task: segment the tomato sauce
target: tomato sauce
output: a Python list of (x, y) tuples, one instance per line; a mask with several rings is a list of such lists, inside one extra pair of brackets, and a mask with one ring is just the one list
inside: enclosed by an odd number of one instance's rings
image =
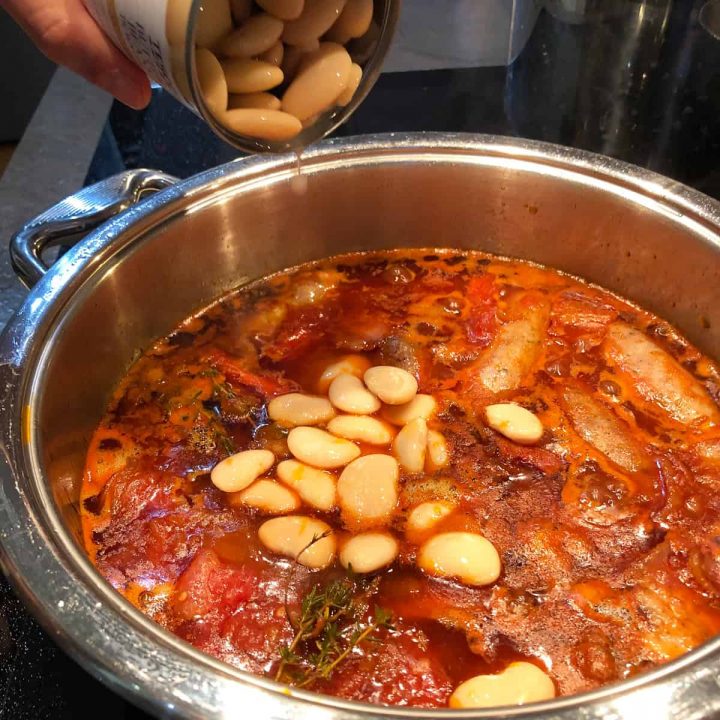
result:
[[(268, 517), (235, 501), (212, 484), (209, 471), (223, 458), (249, 448), (271, 449), (278, 461), (289, 458), (286, 428), (268, 419), (267, 401), (288, 392), (315, 393), (323, 370), (349, 354), (361, 354), (374, 365), (394, 365), (408, 370), (437, 402), (437, 411), (427, 424), (446, 438), (448, 465), (416, 474), (401, 471), (398, 504), (388, 528), (400, 545), (394, 564), (357, 583), (359, 628), (368, 628), (377, 607), (391, 617), (358, 643), (325, 675), (281, 680), (341, 697), (389, 705), (444, 707), (457, 684), (477, 675), (501, 672), (513, 660), (532, 662), (551, 676), (558, 694), (572, 694), (635, 675), (695, 648), (720, 631), (720, 375), (717, 368), (664, 321), (602, 289), (550, 269), (482, 254), (441, 251), (395, 251), (351, 255), (294, 268), (241, 288), (190, 319), (136, 361), (116, 390), (90, 445), (82, 494), (83, 535), (89, 556), (108, 581), (142, 612), (200, 649), (249, 672), (276, 677), (296, 633), (303, 597), (347, 575), (338, 564), (315, 571), (271, 552), (258, 540), (258, 528)], [(446, 500), (454, 508), (426, 536), (453, 530), (480, 533), (498, 550), (503, 569), (497, 581), (480, 588), (428, 575), (416, 566), (419, 538), (406, 536), (406, 516), (419, 502)], [(536, 445), (521, 445), (487, 427), (484, 408), (498, 402), (518, 403), (539, 417), (545, 430)], [(303, 507), (302, 513), (328, 522), (341, 543), (349, 536), (337, 509), (324, 513)], [(314, 651), (311, 641), (296, 648), (306, 664)], [(361, 453), (393, 452), (361, 444)]]

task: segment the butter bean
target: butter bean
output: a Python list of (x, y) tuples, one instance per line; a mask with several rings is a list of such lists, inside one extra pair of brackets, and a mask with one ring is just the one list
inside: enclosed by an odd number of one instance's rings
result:
[(269, 140), (281, 141), (290, 139), (298, 134), (302, 128), (300, 122), (293, 116), (278, 110), (248, 109), (229, 109), (222, 117), (223, 124), (230, 129), (242, 135)]
[(344, 107), (348, 105), (354, 96), (358, 88), (362, 78), (362, 69), (359, 65), (352, 63), (348, 84), (341, 94), (337, 97), (336, 104), (341, 107)]
[(428, 472), (433, 472), (446, 466), (449, 460), (447, 445), (445, 438), (440, 432), (432, 430), (428, 430), (426, 463)]
[(320, 47), (320, 40), (313, 40), (304, 45), (284, 45), (285, 51), (282, 64), (282, 68), (285, 75), (285, 79), (288, 83), (294, 80), (300, 69), (304, 67), (309, 56)]
[(390, 366), (376, 366), (368, 369), (364, 375), (364, 381), (369, 390), (375, 394), (382, 402), (392, 405), (402, 405), (408, 403), (416, 396), (418, 387), (417, 381), (413, 375), (401, 368)]
[(260, 13), (252, 16), (219, 43), (218, 48), (220, 54), (229, 57), (251, 58), (268, 50), (277, 43), (283, 30), (283, 22), (266, 13)]
[(167, 8), (166, 21), (166, 36), (168, 43), (172, 46), (181, 47), (184, 49), (188, 27), (188, 23), (189, 15), (193, 0), (169, 0)]
[(284, 46), (282, 42), (278, 41), (270, 48), (256, 57), (256, 59), (278, 66), (282, 66), (284, 55)]
[[(243, 505), (254, 508), (266, 514), (282, 515), (297, 510), (301, 504), (297, 495), (287, 488), (272, 480), (266, 479), (260, 479), (238, 494), (237, 500)], [(231, 499), (231, 505), (235, 503)]]
[(269, 417), (273, 420), (287, 426), (315, 425), (328, 423), (335, 416), (335, 412), (331, 403), (327, 398), (299, 393), (290, 393), (276, 397), (269, 402), (267, 409)]
[(503, 672), (493, 675), (478, 675), (460, 684), (450, 697), (449, 706), (456, 709), (492, 707), (510, 705), (519, 705), (551, 699), (557, 694), (552, 679), (538, 667), (528, 662), (513, 662)]
[(366, 416), (344, 415), (333, 418), (327, 426), (328, 431), (335, 435), (351, 440), (376, 445), (390, 445), (394, 436), (394, 432), (391, 426), (380, 420)]
[(332, 510), (336, 504), (336, 479), (331, 473), (304, 464), (294, 460), (287, 460), (279, 463), (277, 469), (277, 476), (285, 484), (296, 492), (304, 502), (317, 509), (326, 512)]
[(279, 99), (270, 93), (266, 92), (258, 92), (260, 93), (237, 94), (230, 95), (228, 101), (228, 109), (232, 110), (237, 109), (279, 110), (281, 104)]
[(353, 461), (343, 470), (338, 481), (338, 501), (341, 509), (343, 520), (350, 529), (361, 529), (385, 525), (390, 522), (398, 500), (398, 485), (399, 471), (397, 461), (389, 455), (375, 454), (363, 456)]
[(361, 38), (355, 39), (352, 45), (352, 57), (354, 62), (362, 66), (371, 59), (379, 41), (381, 33), (380, 27), (374, 19), (370, 24), (368, 30)]
[(360, 450), (357, 445), (347, 440), (335, 436), (318, 428), (308, 427), (296, 427), (288, 433), (287, 443), (292, 454), (300, 461), (319, 468), (329, 469), (345, 466), (360, 455)]
[[(303, 63), (307, 61), (310, 54), (318, 50), (320, 46), (320, 39), (313, 39), (301, 45), (289, 46), (288, 47), (293, 47), (299, 50), (304, 53), (303, 58)], [(300, 68), (305, 67), (302, 63)]]
[(220, 63), (212, 52), (203, 48), (198, 48), (195, 53), (196, 69), (201, 92), (208, 107), (214, 115), (219, 116), (227, 110), (228, 100), (228, 90), (224, 72)]
[(257, 4), (269, 13), (283, 20), (295, 20), (302, 14), (304, 7), (304, 0), (257, 0)]
[(538, 442), (543, 434), (543, 426), (539, 419), (530, 411), (513, 403), (502, 403), (488, 406), (485, 411), (487, 422), (490, 427), (516, 443), (523, 444), (533, 444)]
[(252, 93), (265, 91), (274, 88), (282, 83), (284, 77), (281, 69), (274, 65), (253, 59), (236, 58), (223, 61), (222, 65), (225, 72), (229, 91), (233, 93)]
[(212, 48), (224, 37), (232, 31), (232, 24), (231, 10), (229, 0), (204, 0), (198, 16), (195, 42), (199, 47)]
[(328, 392), (330, 402), (338, 409), (344, 412), (359, 415), (372, 414), (381, 408), (381, 402), (366, 388), (361, 380), (355, 376), (347, 373), (341, 373), (331, 382)]
[(272, 467), (275, 461), (275, 455), (268, 450), (260, 449), (241, 451), (228, 457), (215, 466), (211, 472), (211, 481), (219, 489), (224, 492), (238, 492), (249, 486), (259, 477)]
[(406, 424), (400, 431), (393, 442), (393, 451), (401, 466), (410, 473), (420, 473), (424, 470), (428, 439), (428, 432), (426, 419), (419, 417)]
[(283, 35), (283, 41), (290, 45), (306, 45), (309, 41), (319, 38), (327, 32), (338, 19), (345, 6), (346, 0), (305, 0), (304, 8), (301, 15), (295, 20), (286, 23)]
[(384, 418), (393, 424), (398, 425), (405, 425), (415, 419), (421, 417), (428, 421), (435, 412), (437, 407), (436, 402), (432, 396), (423, 394), (417, 394), (411, 401), (405, 404), (392, 406), (385, 405), (382, 410), (382, 414)]
[(474, 586), (482, 586), (495, 582), (501, 573), (501, 563), (496, 548), (482, 535), (466, 532), (450, 532), (439, 534), (426, 541), (421, 547), (417, 557), (418, 566), (428, 574), (443, 577), (454, 578), (467, 585)]
[(314, 115), (302, 121), (302, 124), (303, 128), (307, 128), (315, 124), (319, 119), (321, 114), (320, 113), (315, 115)]
[(292, 46), (284, 47), (284, 54), (281, 66), (284, 76), (287, 81), (292, 81), (294, 78), (306, 53), (303, 49)]
[(339, 556), (340, 563), (346, 568), (350, 569), (354, 572), (363, 574), (372, 573), (391, 564), (398, 555), (399, 547), (397, 540), (388, 533), (374, 532), (369, 532), (354, 536), (342, 546)]
[(364, 35), (368, 30), (372, 21), (373, 15), (373, 0), (347, 0), (345, 7), (337, 20), (327, 34), (327, 39), (337, 43), (346, 44), (351, 38), (358, 38)]
[(250, 16), (252, 12), (253, 4), (252, 0), (230, 0), (232, 17), (236, 25), (240, 25), (246, 21)]
[(303, 121), (334, 106), (336, 100), (347, 86), (350, 79), (352, 62), (349, 54), (343, 46), (333, 43), (321, 43), (318, 50), (310, 54), (285, 92), (282, 99), (283, 109)]
[(370, 367), (370, 361), (365, 357), (361, 355), (348, 355), (327, 367), (323, 372), (318, 382), (318, 391), (322, 393), (326, 393), (332, 381), (341, 374), (349, 374), (361, 378), (366, 370)]
[(408, 535), (417, 536), (430, 530), (445, 517), (452, 513), (454, 506), (448, 502), (438, 501), (428, 501), (415, 506), (408, 516), (406, 524), (406, 532)]
[(281, 555), (295, 559), (299, 563), (309, 568), (318, 569), (327, 567), (334, 561), (336, 549), (336, 539), (331, 527), (325, 522), (306, 516), (284, 516), (269, 520), (261, 525), (258, 532), (259, 540), (270, 550)]

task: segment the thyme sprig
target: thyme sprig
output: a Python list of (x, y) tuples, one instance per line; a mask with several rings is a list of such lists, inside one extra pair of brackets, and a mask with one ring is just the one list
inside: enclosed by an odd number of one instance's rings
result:
[[(367, 619), (370, 596), (377, 587), (376, 583), (364, 583), (354, 575), (351, 568), (348, 575), (323, 585), (318, 584), (312, 587), (302, 600), (299, 611), (294, 616), (288, 611), (288, 617), (296, 632), (292, 641), (281, 648), (279, 653), (280, 661), (274, 679), (302, 688), (308, 687), (317, 681), (329, 679), (338, 666), (363, 642), (372, 640), (379, 629), (392, 629), (392, 614), (385, 609), (375, 606), (371, 618)], [(302, 552), (324, 537), (326, 533), (311, 541)]]

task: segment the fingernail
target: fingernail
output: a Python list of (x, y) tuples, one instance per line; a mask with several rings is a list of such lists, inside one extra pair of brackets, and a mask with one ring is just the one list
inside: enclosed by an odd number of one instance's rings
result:
[(107, 81), (108, 90), (119, 100), (133, 109), (140, 110), (146, 107), (150, 100), (150, 90), (149, 83), (145, 77), (139, 78), (134, 74), (130, 75), (120, 70), (113, 70), (108, 74)]

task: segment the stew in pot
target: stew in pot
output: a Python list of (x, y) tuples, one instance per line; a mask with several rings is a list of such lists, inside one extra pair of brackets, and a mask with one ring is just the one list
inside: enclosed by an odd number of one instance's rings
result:
[(373, 703), (427, 707), (472, 707), (525, 703), (575, 693), (635, 675), (689, 651), (720, 631), (720, 377), (717, 367), (662, 320), (598, 287), (530, 263), (456, 251), (394, 251), (349, 255), (296, 268), (246, 285), (190, 319), (137, 360), (117, 389), (91, 442), (82, 494), (83, 530), (88, 553), (106, 579), (142, 612), (199, 649), (244, 670), (318, 692)]

